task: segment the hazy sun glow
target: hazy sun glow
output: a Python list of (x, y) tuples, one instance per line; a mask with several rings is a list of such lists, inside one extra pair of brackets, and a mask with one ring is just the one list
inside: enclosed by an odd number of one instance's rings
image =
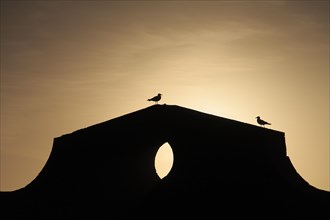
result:
[[(176, 105), (256, 125), (255, 117), (259, 115), (273, 124), (268, 128), (284, 132), (288, 155), (298, 173), (310, 184), (318, 188), (330, 190), (329, 110), (329, 1), (134, 1), (5, 1), (1, 2), (1, 67), (0, 162), (0, 190), (16, 190), (29, 184), (43, 168), (50, 155), (54, 138), (94, 124), (145, 108), (153, 104), (145, 100), (160, 93), (164, 95), (158, 104)], [(159, 163), (170, 164), (170, 158), (164, 157)], [(162, 175), (167, 172), (159, 170), (157, 174)]]

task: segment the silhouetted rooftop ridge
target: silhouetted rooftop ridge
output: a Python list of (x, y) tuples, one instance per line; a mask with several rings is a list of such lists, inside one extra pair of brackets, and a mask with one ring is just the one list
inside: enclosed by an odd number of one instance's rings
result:
[[(270, 132), (276, 132), (284, 134), (284, 132), (267, 128), (263, 128), (257, 125), (252, 124), (233, 119), (225, 117), (210, 113), (203, 112), (203, 111), (177, 105), (155, 104), (132, 112), (127, 113), (117, 117), (98, 123), (80, 129), (73, 132), (77, 132), (86, 130), (101, 126), (105, 126), (109, 123), (111, 123), (125, 119), (128, 119), (134, 117), (144, 117), (148, 115), (155, 115), (160, 118), (166, 115), (170, 115), (178, 117), (185, 115), (193, 115), (196, 117), (200, 116), (205, 117), (211, 119), (222, 120), (232, 124), (233, 123), (237, 125), (244, 126), (252, 126), (250, 127), (266, 130)], [(67, 133), (63, 135), (68, 135)]]

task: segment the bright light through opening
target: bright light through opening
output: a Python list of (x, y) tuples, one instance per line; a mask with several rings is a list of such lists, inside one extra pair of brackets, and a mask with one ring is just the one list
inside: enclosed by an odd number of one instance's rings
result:
[(171, 147), (167, 142), (163, 144), (158, 150), (155, 157), (155, 167), (157, 174), (161, 179), (165, 177), (170, 171), (172, 167), (173, 163), (173, 152)]

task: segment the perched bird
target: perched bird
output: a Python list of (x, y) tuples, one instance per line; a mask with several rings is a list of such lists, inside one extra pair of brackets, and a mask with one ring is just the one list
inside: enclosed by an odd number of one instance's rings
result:
[(157, 105), (158, 103), (158, 102), (161, 98), (162, 94), (158, 93), (158, 95), (153, 97), (149, 99), (146, 100), (149, 101), (154, 101)]
[(266, 125), (270, 125), (272, 124), (268, 122), (261, 119), (260, 116), (257, 116), (256, 119), (257, 119), (257, 123), (264, 127)]

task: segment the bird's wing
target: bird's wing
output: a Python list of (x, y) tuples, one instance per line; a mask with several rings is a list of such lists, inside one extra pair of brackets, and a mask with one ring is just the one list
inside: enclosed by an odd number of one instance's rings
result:
[(156, 101), (158, 97), (159, 96), (155, 96), (149, 99), (147, 100), (150, 101)]

